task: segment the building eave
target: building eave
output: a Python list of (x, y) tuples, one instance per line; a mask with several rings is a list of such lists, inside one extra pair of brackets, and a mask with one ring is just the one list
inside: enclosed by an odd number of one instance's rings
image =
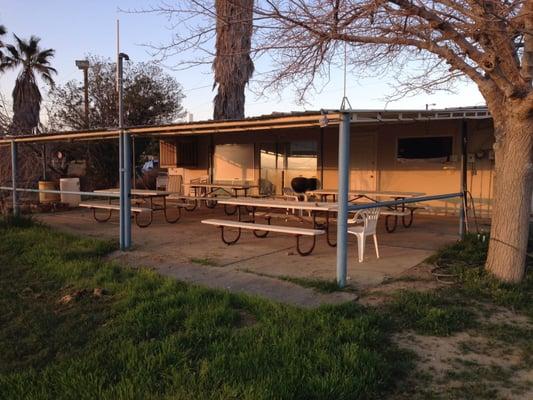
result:
[[(181, 136), (268, 131), (288, 129), (334, 126), (340, 124), (341, 114), (347, 112), (351, 114), (351, 123), (356, 124), (377, 124), (416, 121), (427, 121), (467, 119), (491, 119), (490, 113), (483, 107), (473, 107), (471, 108), (455, 108), (436, 110), (369, 110), (365, 109), (355, 110), (328, 110), (288, 113), (275, 113), (268, 115), (236, 120), (187, 122), (164, 125), (125, 127), (126, 131), (135, 136), (143, 137), (164, 137)], [(12, 143), (44, 143), (48, 142), (117, 139), (121, 131), (113, 127), (109, 129), (55, 132), (38, 135), (31, 135), (21, 136), (17, 135), (0, 137), (0, 145), (6, 145)]]

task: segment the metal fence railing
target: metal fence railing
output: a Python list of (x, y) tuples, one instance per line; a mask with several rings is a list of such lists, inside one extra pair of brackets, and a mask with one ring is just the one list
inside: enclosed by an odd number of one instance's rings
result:
[[(96, 197), (119, 198), (120, 194), (116, 193), (94, 192), (74, 191), (70, 191), (47, 189), (41, 189), (19, 188), (14, 189), (18, 192), (40, 193), (59, 194), (76, 195)], [(13, 187), (0, 186), (0, 191), (6, 191), (13, 192)]]
[(447, 194), (423, 196), (410, 198), (405, 198), (400, 200), (382, 201), (373, 203), (361, 204), (357, 204), (349, 205), (348, 208), (349, 211), (355, 211), (365, 209), (380, 207), (392, 207), (404, 204), (420, 203), (422, 202), (438, 200), (442, 200), (460, 197), (461, 199), (465, 195), (461, 192)]

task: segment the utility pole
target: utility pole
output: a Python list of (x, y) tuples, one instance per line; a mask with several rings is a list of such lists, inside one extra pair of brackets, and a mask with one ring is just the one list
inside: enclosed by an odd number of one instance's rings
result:
[(84, 77), (84, 91), (85, 111), (85, 127), (89, 129), (89, 107), (88, 84), (88, 70), (90, 65), (88, 60), (76, 60), (75, 62), (77, 67), (81, 70), (83, 71)]

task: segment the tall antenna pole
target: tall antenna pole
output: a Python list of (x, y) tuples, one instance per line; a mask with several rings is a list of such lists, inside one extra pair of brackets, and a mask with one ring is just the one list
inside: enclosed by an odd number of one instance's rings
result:
[(116, 77), (116, 90), (118, 94), (119, 88), (119, 79), (118, 66), (119, 62), (120, 46), (120, 24), (118, 18), (116, 21), (116, 56), (117, 56), (116, 60), (117, 64)]
[(343, 96), (340, 108), (341, 110), (352, 109), (352, 107), (348, 99), (347, 94), (347, 43), (345, 40), (344, 45), (344, 59), (343, 90)]
[(125, 234), (124, 225), (125, 221), (124, 214), (124, 176), (123, 171), (124, 167), (123, 144), (122, 121), (122, 107), (120, 75), (120, 67), (119, 69), (120, 61), (120, 30), (119, 21), (117, 18), (116, 23), (116, 90), (118, 101), (118, 116), (119, 138), (119, 182), (120, 196), (119, 200), (120, 204), (119, 216), (120, 234), (120, 249), (125, 251)]

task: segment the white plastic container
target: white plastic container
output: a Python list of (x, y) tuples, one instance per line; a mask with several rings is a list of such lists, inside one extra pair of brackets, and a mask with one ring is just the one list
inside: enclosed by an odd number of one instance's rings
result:
[[(79, 178), (61, 178), (60, 181), (60, 191), (79, 192), (80, 190), (80, 182)], [(81, 201), (81, 195), (71, 194), (65, 194), (61, 193), (61, 202), (67, 204), (71, 207), (77, 207)]]

